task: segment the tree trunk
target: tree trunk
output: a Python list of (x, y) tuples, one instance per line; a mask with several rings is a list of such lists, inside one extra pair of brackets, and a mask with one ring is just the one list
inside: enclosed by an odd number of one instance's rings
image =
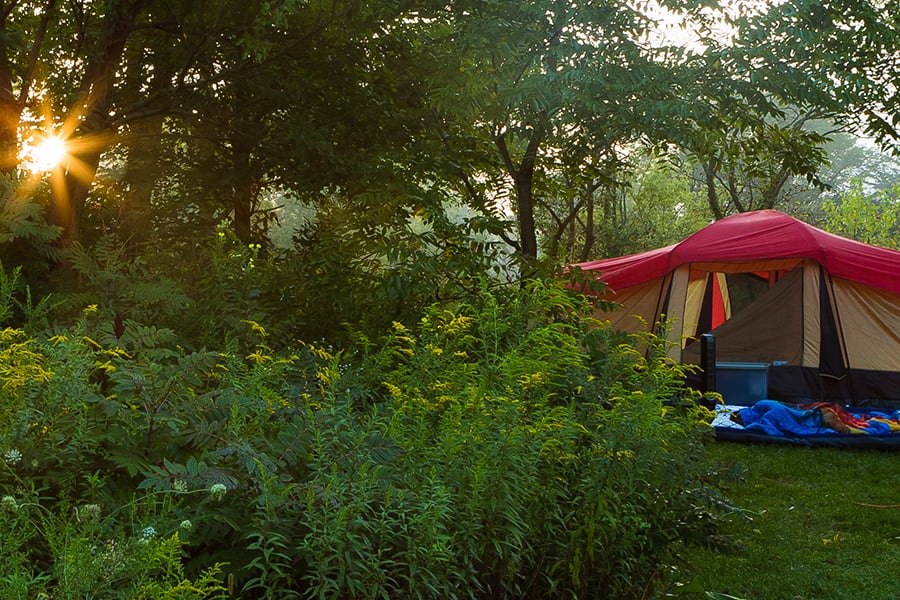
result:
[(12, 33), (7, 28), (8, 11), (4, 11), (0, 18), (0, 175), (8, 175), (14, 173), (17, 161), (18, 145), (18, 126), (22, 110), (13, 91), (13, 74), (9, 56), (7, 40), (11, 39)]
[(767, 186), (762, 193), (762, 209), (771, 209), (775, 208), (776, 203), (780, 196), (785, 185), (790, 178), (790, 174), (786, 168), (781, 168), (777, 174), (770, 179)]
[(81, 85), (81, 100), (72, 109), (73, 115), (83, 111), (84, 119), (70, 138), (76, 142), (71, 144), (69, 168), (56, 174), (53, 179), (51, 207), (48, 216), (49, 222), (62, 228), (59, 244), (65, 248), (78, 239), (82, 214), (103, 153), (113, 142), (110, 112), (115, 86), (116, 72), (121, 63), (127, 40), (133, 29), (137, 17), (146, 0), (111, 0), (108, 4), (101, 31), (94, 52), (86, 68)]
[(535, 226), (533, 190), (533, 165), (529, 168), (521, 170), (515, 179), (515, 186), (517, 198), (517, 213), (520, 238), (521, 252), (525, 257), (533, 259), (537, 257), (537, 242)]
[(513, 162), (503, 133), (494, 135), (494, 141), (500, 152), (508, 173), (513, 179), (516, 197), (516, 210), (519, 233), (519, 253), (529, 259), (536, 259), (538, 250), (534, 212), (535, 203), (533, 193), (533, 183), (537, 152), (542, 137), (536, 130), (532, 134), (520, 165), (516, 167)]
[(712, 165), (704, 164), (703, 169), (705, 176), (705, 183), (707, 195), (707, 200), (710, 208), (716, 220), (722, 219), (724, 215), (721, 208), (715, 186), (715, 174)]
[(248, 244), (253, 241), (252, 230), (252, 217), (255, 200), (254, 187), (250, 161), (250, 148), (245, 142), (238, 140), (232, 140), (232, 175), (233, 180), (232, 199), (232, 228), (237, 238), (244, 244)]
[[(0, 175), (9, 175), (14, 173), (17, 165), (18, 143), (18, 129), (22, 108), (14, 94), (12, 87), (13, 76), (6, 45), (0, 40)], [(0, 37), (5, 38), (8, 34), (4, 23), (0, 23)]]
[(587, 191), (585, 201), (586, 211), (585, 238), (580, 257), (580, 262), (584, 262), (588, 260), (596, 240), (595, 235), (594, 211), (595, 207), (594, 195), (597, 185), (592, 183)]

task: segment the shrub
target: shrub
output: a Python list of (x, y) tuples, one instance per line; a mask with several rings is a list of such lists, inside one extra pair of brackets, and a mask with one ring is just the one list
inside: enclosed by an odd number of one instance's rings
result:
[[(507, 299), (487, 292), (457, 308), (433, 307), (414, 331), (397, 323), (383, 348), (371, 357), (389, 396), (361, 422), (340, 392), (333, 397), (339, 409), (328, 423), (342, 426), (321, 439), (352, 441), (351, 461), (316, 464), (308, 485), (302, 540), (296, 551), (306, 565), (306, 596), (387, 597), (397, 589), (409, 597), (548, 597), (644, 598), (659, 587), (668, 550), (693, 506), (684, 491), (700, 451), (701, 414), (695, 409), (667, 404), (681, 389), (681, 368), (665, 359), (663, 342), (649, 336), (641, 341), (651, 347), (646, 358), (630, 345), (604, 346), (607, 334), (589, 317), (589, 307), (563, 290), (537, 283)], [(365, 441), (376, 435), (386, 435), (400, 450), (386, 456), (364, 451)], [(316, 455), (330, 458), (341, 454), (329, 446)]]
[[(88, 512), (97, 505), (83, 505), (78, 517), (40, 514), (40, 504), (21, 503), (14, 496), (4, 496), (0, 527), (4, 534), (4, 544), (0, 552), (0, 563), (3, 567), (3, 574), (0, 578), (0, 599), (45, 598), (79, 599), (92, 597), (155, 600), (167, 598), (180, 600), (226, 598), (226, 589), (221, 582), (221, 566), (217, 565), (207, 569), (196, 577), (186, 577), (182, 563), (182, 545), (177, 532), (168, 537), (154, 537), (149, 527), (136, 535), (105, 531), (99, 511)], [(39, 571), (41, 565), (31, 549), (35, 545), (46, 547), (52, 567)]]
[[(0, 450), (7, 458), (0, 470), (0, 496), (10, 496), (0, 530), (6, 541), (0, 559), (18, 589), (76, 598), (84, 589), (108, 590), (109, 597), (185, 597), (191, 585), (216, 598), (227, 589), (243, 598), (334, 597), (549, 597), (646, 598), (659, 589), (669, 550), (696, 509), (687, 489), (700, 448), (701, 413), (677, 398), (683, 394), (681, 367), (665, 359), (664, 342), (650, 335), (625, 345), (591, 318), (591, 305), (558, 285), (534, 282), (523, 289), (491, 290), (486, 282), (468, 301), (433, 305), (415, 325), (395, 324), (381, 341), (360, 336), (347, 353), (302, 343), (285, 353), (270, 348), (271, 334), (255, 321), (239, 322), (232, 340), (217, 351), (186, 349), (174, 330), (129, 320), (118, 333), (100, 307), (88, 307), (75, 326), (42, 340), (11, 329), (0, 342), (0, 367), (20, 374), (0, 395), (7, 420), (0, 432)], [(114, 557), (122, 567), (103, 570), (104, 558)]]

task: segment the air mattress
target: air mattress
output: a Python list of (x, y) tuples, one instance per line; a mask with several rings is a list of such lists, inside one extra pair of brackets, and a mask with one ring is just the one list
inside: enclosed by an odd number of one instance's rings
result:
[(768, 399), (764, 399), (747, 406), (721, 405), (716, 408), (716, 419), (712, 422), (717, 439), (727, 441), (785, 443), (818, 446), (893, 448), (900, 448), (900, 410), (892, 410), (844, 407), (834, 403), (791, 404)]

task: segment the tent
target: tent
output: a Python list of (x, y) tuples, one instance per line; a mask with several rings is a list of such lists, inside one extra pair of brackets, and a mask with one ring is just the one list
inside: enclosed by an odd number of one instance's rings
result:
[(717, 361), (779, 365), (768, 369), (768, 397), (791, 402), (836, 401), (862, 406), (873, 405), (893, 406), (900, 402), (900, 252), (857, 242), (822, 231), (780, 212), (768, 210), (736, 215), (721, 219), (674, 245), (641, 253), (574, 265), (607, 283), (605, 298), (619, 304), (617, 309), (600, 315), (618, 329), (633, 332), (664, 322), (671, 345), (670, 356), (680, 362), (699, 364), (699, 335), (709, 332), (715, 335)]

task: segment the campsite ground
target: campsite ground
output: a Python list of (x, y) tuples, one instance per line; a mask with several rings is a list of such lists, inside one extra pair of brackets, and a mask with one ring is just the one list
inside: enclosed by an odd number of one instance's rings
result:
[(804, 448), (711, 442), (707, 448), (710, 467), (736, 471), (741, 475), (726, 486), (727, 497), (747, 512), (745, 519), (735, 514), (722, 532), (727, 540), (722, 550), (691, 547), (684, 549), (681, 579), (687, 583), (681, 597), (692, 597), (691, 591), (708, 591), (748, 600), (813, 599), (881, 600), (900, 599), (900, 455), (896, 452)]

